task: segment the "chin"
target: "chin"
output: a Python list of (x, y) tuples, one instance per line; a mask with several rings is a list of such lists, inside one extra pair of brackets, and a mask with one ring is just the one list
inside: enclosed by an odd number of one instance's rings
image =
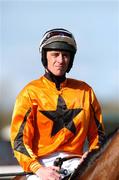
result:
[(60, 73), (55, 73), (56, 76), (62, 76), (66, 73), (64, 72), (58, 72)]
[(57, 73), (53, 75), (57, 76), (61, 76), (65, 74), (57, 74)]

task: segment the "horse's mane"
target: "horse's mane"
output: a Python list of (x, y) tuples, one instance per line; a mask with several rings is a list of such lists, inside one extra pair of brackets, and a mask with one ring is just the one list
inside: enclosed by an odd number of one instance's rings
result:
[(119, 127), (117, 128), (112, 132), (108, 135), (103, 143), (100, 147), (99, 149), (95, 149), (89, 152), (87, 156), (79, 166), (75, 170), (71, 178), (72, 179), (76, 178), (78, 174), (78, 178), (94, 163), (99, 156), (101, 156), (101, 155), (104, 151), (108, 145), (111, 141), (113, 137), (116, 133), (119, 133)]

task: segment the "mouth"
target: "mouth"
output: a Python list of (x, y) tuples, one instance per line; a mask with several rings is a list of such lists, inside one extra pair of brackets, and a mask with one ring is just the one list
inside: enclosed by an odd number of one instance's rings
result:
[(60, 67), (59, 68), (58, 66), (57, 71), (63, 72), (64, 70), (64, 68)]
[(65, 66), (59, 65), (57, 66), (55, 67), (57, 68), (63, 68)]

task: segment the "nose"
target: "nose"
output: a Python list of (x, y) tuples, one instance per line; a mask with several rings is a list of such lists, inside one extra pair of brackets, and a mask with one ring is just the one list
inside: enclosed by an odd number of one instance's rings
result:
[(58, 62), (61, 63), (64, 61), (64, 58), (62, 53), (60, 53), (58, 57)]

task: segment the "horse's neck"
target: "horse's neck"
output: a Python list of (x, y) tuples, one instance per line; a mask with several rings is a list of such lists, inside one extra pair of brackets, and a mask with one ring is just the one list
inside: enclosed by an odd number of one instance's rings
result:
[[(113, 139), (111, 140), (110, 141), (106, 148), (102, 154), (89, 168), (81, 177), (80, 180), (101, 180), (99, 179), (104, 180), (116, 180), (119, 173), (119, 131), (118, 133), (114, 135)], [(107, 178), (108, 177), (110, 178)]]

